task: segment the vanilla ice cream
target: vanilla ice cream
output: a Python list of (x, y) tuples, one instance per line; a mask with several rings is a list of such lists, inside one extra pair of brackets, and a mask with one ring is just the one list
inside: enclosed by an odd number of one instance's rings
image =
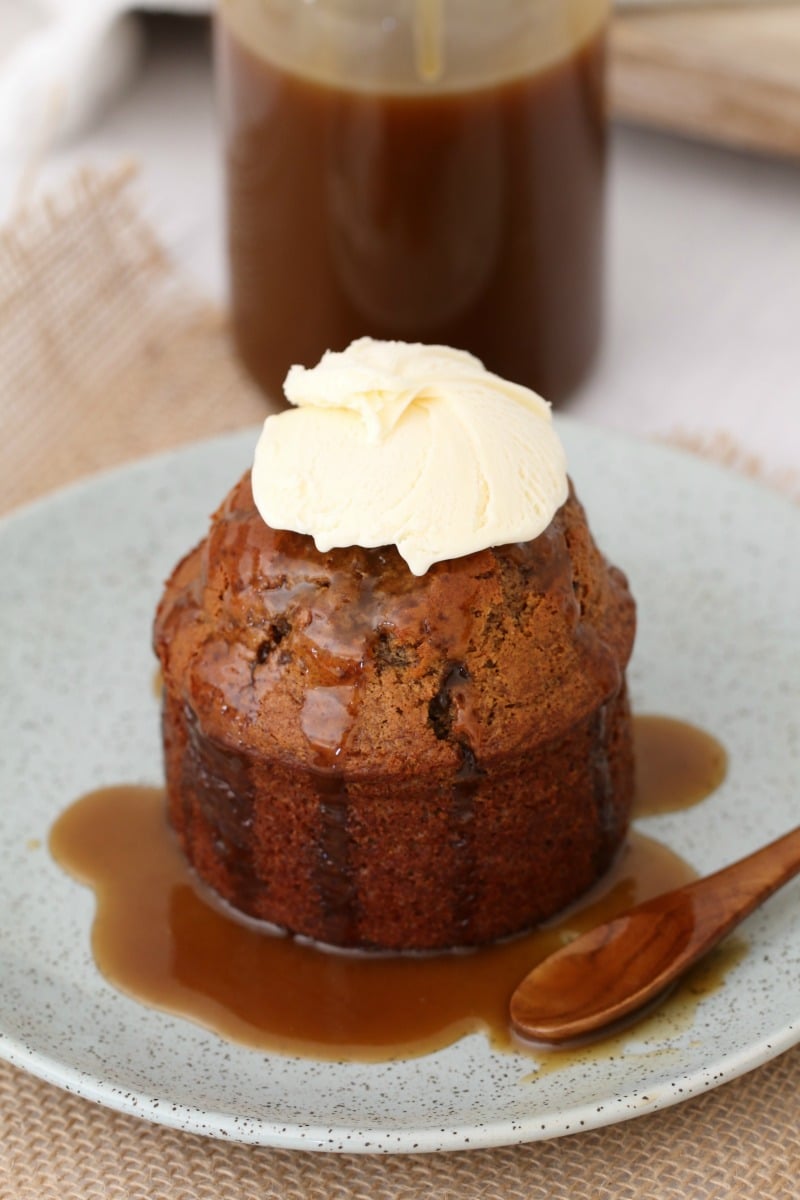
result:
[(433, 563), (491, 547), (536, 538), (548, 525), (569, 492), (564, 453), (551, 419), (550, 406), (537, 393), (492, 374), (470, 353), (449, 348), (361, 338), (342, 352), (327, 352), (315, 368), (291, 367), (283, 388), (293, 408), (267, 418), (256, 449), (252, 475), (253, 494), (259, 513), (270, 526), (310, 535), (321, 553), (336, 547), (395, 545), (414, 575), (423, 575)]

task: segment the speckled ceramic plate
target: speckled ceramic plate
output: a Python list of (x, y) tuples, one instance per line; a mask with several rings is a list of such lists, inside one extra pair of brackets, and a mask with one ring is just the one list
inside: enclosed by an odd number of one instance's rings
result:
[[(206, 443), (91, 480), (23, 511), (0, 525), (0, 913), (0, 1055), (44, 1078), (111, 1107), (204, 1134), (296, 1148), (378, 1152), (476, 1147), (551, 1137), (632, 1117), (677, 1102), (749, 1070), (800, 1039), (800, 880), (780, 892), (742, 928), (750, 950), (692, 1011), (677, 1005), (612, 1044), (539, 1071), (531, 1058), (493, 1052), (480, 1035), (425, 1058), (379, 1064), (323, 1063), (253, 1051), (224, 1041), (187, 1021), (144, 1007), (111, 988), (96, 971), (88, 948), (94, 898), (53, 863), (45, 845), (53, 818), (79, 794), (110, 782), (160, 782), (160, 749), (149, 627), (162, 581), (177, 558), (204, 531), (208, 514), (249, 462), (256, 435), (245, 433)], [(637, 709), (680, 716), (720, 736), (731, 754), (728, 780), (714, 796), (693, 810), (640, 823), (704, 872), (720, 867), (796, 824), (800, 757), (800, 621), (800, 511), (764, 489), (690, 457), (562, 420), (571, 469), (603, 548), (628, 571), (639, 604), (640, 628), (630, 680)]]

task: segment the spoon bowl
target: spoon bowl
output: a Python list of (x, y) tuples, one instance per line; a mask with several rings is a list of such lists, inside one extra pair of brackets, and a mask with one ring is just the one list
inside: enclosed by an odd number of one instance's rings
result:
[(510, 1014), (513, 1027), (521, 1037), (555, 1045), (587, 1036), (626, 1017), (653, 1001), (780, 887), (800, 872), (800, 827), (724, 869), (652, 899), (580, 936), (535, 967), (519, 984), (511, 997)]

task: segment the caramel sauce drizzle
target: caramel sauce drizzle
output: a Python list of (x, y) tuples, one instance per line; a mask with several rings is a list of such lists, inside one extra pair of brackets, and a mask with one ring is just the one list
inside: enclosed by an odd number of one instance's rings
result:
[[(335, 952), (282, 935), (225, 907), (196, 881), (166, 823), (161, 789), (123, 786), (102, 789), (79, 799), (59, 817), (51, 832), (50, 848), (57, 861), (79, 880), (95, 890), (97, 905), (91, 945), (100, 972), (116, 987), (147, 1004), (192, 1019), (227, 1038), (263, 1049), (333, 1059), (381, 1060), (426, 1053), (450, 1044), (469, 1032), (484, 1031), (497, 1048), (517, 1048), (507, 1028), (507, 1004), (514, 987), (533, 965), (577, 934), (647, 898), (688, 881), (696, 872), (667, 848), (635, 830), (611, 870), (582, 901), (544, 927), (517, 938), (474, 951), (426, 955), (373, 955)], [(682, 723), (641, 716), (635, 723), (640, 782), (636, 814), (663, 811), (663, 792), (672, 796), (675, 807), (692, 805), (721, 781), (726, 755), (712, 737)], [(335, 772), (320, 774), (330, 813), (321, 859), (346, 854), (346, 824)], [(468, 804), (468, 793), (453, 802)]]

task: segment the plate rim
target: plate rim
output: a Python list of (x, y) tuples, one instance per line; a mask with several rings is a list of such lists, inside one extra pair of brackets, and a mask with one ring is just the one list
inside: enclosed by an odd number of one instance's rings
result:
[[(648, 1088), (649, 1095), (643, 1099), (634, 1091), (603, 1100), (601, 1115), (590, 1101), (554, 1113), (461, 1125), (456, 1129), (421, 1127), (378, 1128), (376, 1123), (357, 1131), (352, 1124), (331, 1126), (310, 1122), (268, 1120), (257, 1116), (244, 1117), (225, 1111), (211, 1111), (184, 1103), (167, 1105), (163, 1098), (122, 1086), (32, 1047), (22, 1039), (0, 1029), (0, 1057), (39, 1078), (108, 1108), (186, 1132), (249, 1144), (315, 1151), (341, 1151), (347, 1153), (419, 1153), (495, 1147), (550, 1139), (614, 1124), (666, 1108), (730, 1081), (766, 1063), (800, 1042), (800, 1012), (797, 1019), (714, 1061)], [(256, 443), (258, 424), (218, 434), (96, 471), (16, 508), (0, 517), (0, 537), (5, 529), (93, 491), (144, 472), (158, 471), (178, 458)], [(754, 488), (795, 512), (800, 523), (800, 509), (790, 498), (764, 483), (674, 445), (587, 423), (578, 418), (556, 413), (556, 428), (577, 429), (631, 448), (646, 445), (656, 453), (693, 464), (701, 473), (710, 471), (737, 488)], [(209, 497), (209, 511), (217, 501)]]
[[(322, 1153), (340, 1153), (366, 1155), (421, 1154), (488, 1149), (552, 1140), (619, 1124), (668, 1109), (728, 1083), (762, 1066), (800, 1043), (800, 1020), (738, 1052), (647, 1091), (655, 1094), (640, 1098), (635, 1090), (603, 1102), (601, 1117), (595, 1105), (588, 1102), (527, 1125), (526, 1118), (462, 1125), (457, 1129), (382, 1129), (376, 1126), (357, 1131), (351, 1126), (330, 1126), (299, 1122), (274, 1122), (180, 1104), (162, 1107), (161, 1098), (128, 1089), (123, 1093), (108, 1082), (73, 1067), (67, 1067), (0, 1032), (0, 1059), (70, 1093), (115, 1111), (145, 1120), (151, 1124), (187, 1133), (241, 1144)], [(347, 1144), (355, 1133), (362, 1140)]]

